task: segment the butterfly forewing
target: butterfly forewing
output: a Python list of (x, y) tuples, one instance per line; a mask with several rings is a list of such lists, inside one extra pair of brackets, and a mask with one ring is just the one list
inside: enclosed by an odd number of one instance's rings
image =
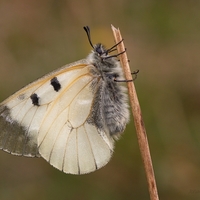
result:
[[(30, 156), (39, 156), (38, 152), (37, 143), (38, 131), (42, 120), (47, 110), (49, 103), (56, 99), (59, 94), (51, 83), (51, 80), (57, 76), (59, 76), (64, 88), (70, 82), (74, 80), (78, 76), (88, 73), (88, 69), (86, 69), (87, 63), (82, 60), (63, 67), (58, 70), (47, 75), (43, 77), (23, 88), (17, 92), (0, 104), (0, 130), (1, 128), (0, 137), (0, 148), (4, 150), (13, 154), (19, 155)], [(34, 98), (29, 98), (32, 96)], [(38, 102), (35, 101), (38, 100)]]
[(30, 156), (41, 156), (55, 167), (67, 173), (78, 174), (88, 173), (97, 169), (105, 165), (110, 159), (113, 149), (113, 140), (107, 131), (98, 129), (94, 124), (90, 123), (88, 119), (90, 118), (94, 99), (97, 89), (93, 85), (94, 79), (98, 82), (99, 78), (90, 71), (95, 70), (94, 65), (89, 65), (85, 59), (66, 66), (41, 78), (22, 89), (0, 104), (0, 148), (12, 154)]

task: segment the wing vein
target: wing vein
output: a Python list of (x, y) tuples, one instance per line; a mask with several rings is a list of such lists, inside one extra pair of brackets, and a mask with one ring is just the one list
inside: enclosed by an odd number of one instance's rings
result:
[(62, 171), (64, 169), (65, 165), (65, 160), (67, 148), (67, 144), (69, 140), (70, 136), (72, 133), (73, 128), (72, 127), (67, 138), (66, 143), (64, 154), (63, 164), (62, 165)]
[(94, 154), (94, 152), (92, 148), (91, 142), (89, 138), (88, 133), (85, 127), (85, 124), (84, 127), (86, 134), (90, 147), (93, 157), (95, 165), (96, 170), (97, 169), (97, 165), (96, 160)]

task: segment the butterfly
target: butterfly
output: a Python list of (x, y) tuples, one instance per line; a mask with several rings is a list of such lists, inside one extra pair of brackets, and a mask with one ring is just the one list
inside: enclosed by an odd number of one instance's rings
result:
[(129, 107), (127, 101), (126, 87), (121, 85), (124, 79), (122, 69), (116, 55), (111, 55), (110, 52), (114, 51), (117, 44), (107, 50), (101, 43), (93, 45), (91, 41), (90, 30), (87, 26), (83, 28), (86, 31), (88, 39), (92, 48), (92, 52), (84, 59), (64, 66), (48, 74), (29, 84), (5, 100), (0, 105), (0, 149), (13, 155), (32, 157), (42, 157), (54, 167), (66, 173), (75, 174), (83, 174), (92, 172), (102, 167), (108, 163), (112, 155), (114, 148), (114, 143), (124, 131), (126, 126), (129, 121)]

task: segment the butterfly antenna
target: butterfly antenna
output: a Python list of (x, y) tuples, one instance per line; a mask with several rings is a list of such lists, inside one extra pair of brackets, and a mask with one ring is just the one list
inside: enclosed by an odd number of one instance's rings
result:
[(116, 50), (117, 49), (112, 49), (114, 48), (121, 43), (124, 39), (123, 39), (109, 49), (107, 49), (106, 53), (108, 54), (109, 53)]
[[(124, 51), (114, 55), (110, 55), (104, 58), (105, 59), (112, 58), (113, 57), (117, 57), (122, 54), (126, 52), (126, 48)], [(107, 54), (107, 51), (106, 52)], [(110, 52), (111, 52), (111, 51), (110, 50)]]
[(91, 40), (90, 29), (88, 26), (85, 26), (83, 27), (86, 32), (89, 42), (93, 49), (94, 49), (94, 47)]

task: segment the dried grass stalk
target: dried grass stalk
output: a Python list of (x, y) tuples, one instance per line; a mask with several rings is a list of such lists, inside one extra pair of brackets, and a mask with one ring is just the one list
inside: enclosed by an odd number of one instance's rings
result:
[[(144, 123), (142, 116), (141, 110), (136, 91), (133, 80), (132, 82), (127, 82), (128, 89), (132, 111), (133, 116), (138, 140), (139, 146), (141, 153), (142, 158), (144, 165), (146, 175), (149, 189), (150, 197), (151, 200), (157, 200), (159, 199), (157, 189), (154, 173), (148, 142), (146, 131)], [(121, 64), (123, 68), (126, 80), (131, 80), (133, 79), (129, 65), (129, 64), (126, 52), (120, 55), (119, 54)], [(120, 30), (115, 28), (112, 24), (111, 26), (111, 30), (112, 29), (116, 44), (117, 43), (119, 43), (122, 39), (120, 32)], [(122, 41), (117, 47), (118, 53), (125, 51), (124, 43)]]

